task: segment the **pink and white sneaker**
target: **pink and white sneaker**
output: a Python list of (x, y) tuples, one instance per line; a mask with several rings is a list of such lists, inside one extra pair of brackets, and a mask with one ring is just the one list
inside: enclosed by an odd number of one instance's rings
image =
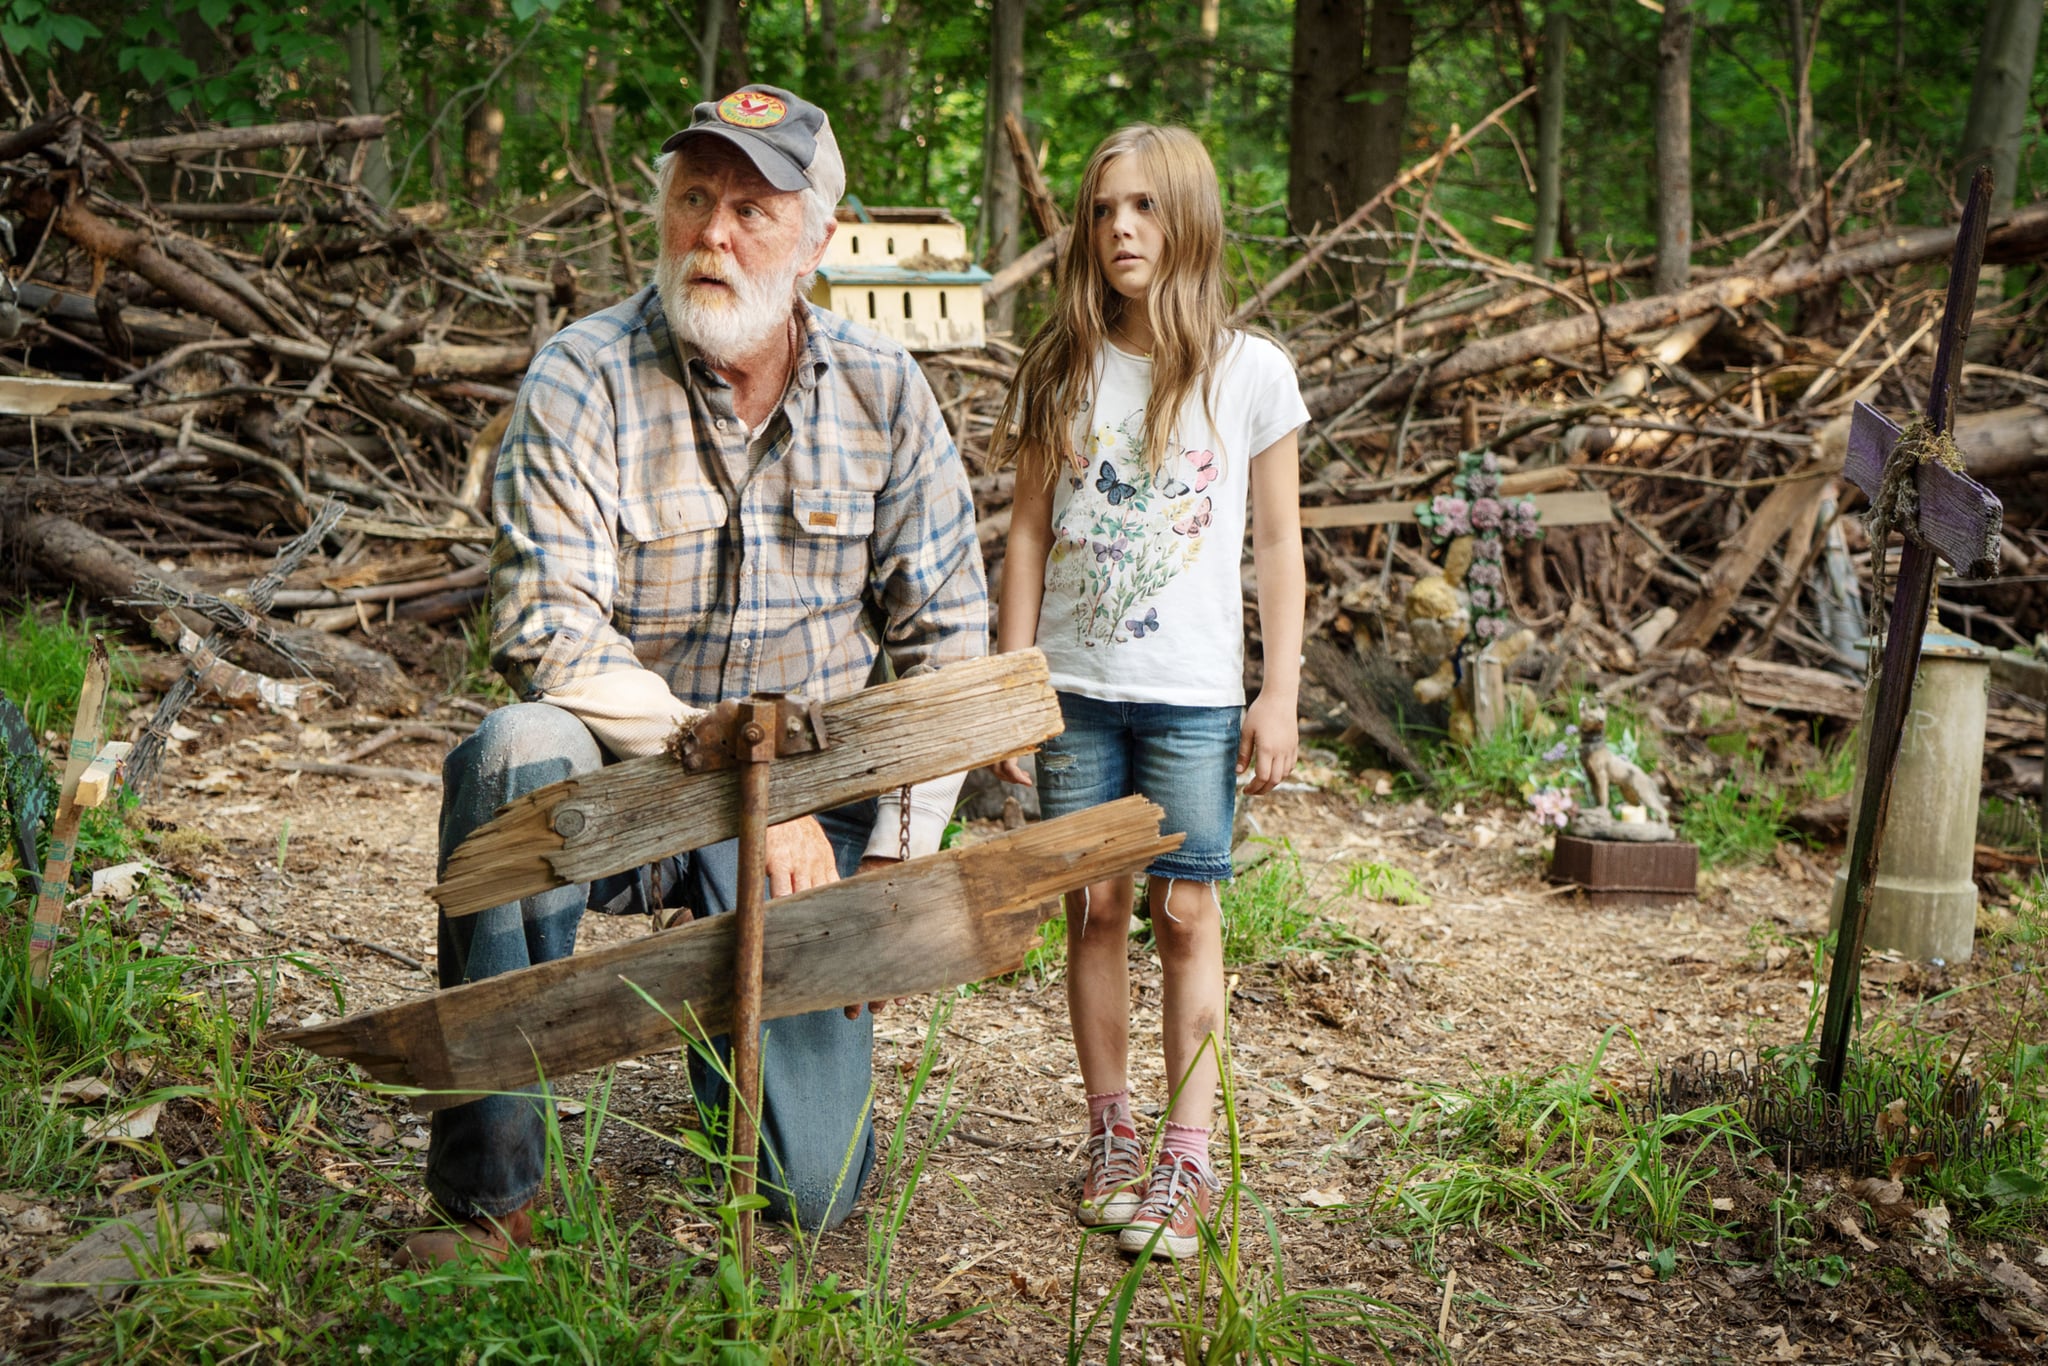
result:
[(1205, 1162), (1191, 1155), (1162, 1151), (1137, 1209), (1118, 1236), (1118, 1249), (1133, 1256), (1147, 1251), (1175, 1259), (1194, 1255), (1200, 1244), (1200, 1223), (1209, 1217), (1220, 1184)]
[(1088, 1160), (1076, 1213), (1079, 1223), (1088, 1227), (1125, 1224), (1137, 1213), (1144, 1179), (1144, 1146), (1139, 1142), (1128, 1106), (1116, 1105), (1107, 1112), (1105, 1129), (1089, 1139), (1087, 1147)]

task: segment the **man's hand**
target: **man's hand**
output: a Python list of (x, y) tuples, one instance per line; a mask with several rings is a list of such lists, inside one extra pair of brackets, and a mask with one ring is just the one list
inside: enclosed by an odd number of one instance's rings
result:
[(1295, 765), (1300, 744), (1295, 699), (1263, 693), (1247, 711), (1242, 727), (1237, 769), (1240, 774), (1250, 771), (1254, 774), (1244, 791), (1249, 795), (1257, 795), (1271, 790), (1288, 777)]
[(998, 762), (993, 768), (1000, 781), (1028, 786), (1034, 786), (1033, 779), (1021, 764), (1021, 758), (1013, 757)]
[[(890, 857), (869, 855), (863, 857), (858, 868), (859, 873), (865, 873), (897, 864), (900, 860)], [(845, 1016), (850, 1020), (858, 1019), (862, 1008), (857, 1004), (844, 1007)], [(884, 1004), (894, 1004), (881, 1002), (870, 1002), (867, 1007), (870, 1012), (877, 1015)]]
[(829, 840), (816, 820), (809, 816), (772, 826), (767, 830), (765, 855), (770, 897), (776, 898), (839, 881), (835, 855)]

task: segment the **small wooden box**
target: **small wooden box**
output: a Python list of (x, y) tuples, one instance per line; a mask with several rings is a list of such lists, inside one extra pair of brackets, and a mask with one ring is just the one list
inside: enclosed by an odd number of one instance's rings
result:
[(1557, 837), (1549, 875), (1550, 882), (1575, 884), (1586, 890), (1595, 905), (1658, 905), (1697, 895), (1698, 851), (1696, 844), (1679, 841), (1647, 843), (1587, 839), (1560, 833)]

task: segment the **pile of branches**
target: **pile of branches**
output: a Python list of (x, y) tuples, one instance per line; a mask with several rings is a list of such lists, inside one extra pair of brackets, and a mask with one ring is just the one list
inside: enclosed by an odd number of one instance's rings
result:
[[(166, 604), (201, 638), (218, 628), (190, 605), (205, 588), (176, 572), (189, 555), (267, 555), (305, 531), (331, 499), (347, 505), (321, 545), (270, 600), (281, 651), (365, 707), (400, 706), (411, 688), (384, 649), (391, 623), (467, 620), (485, 595), (489, 476), (519, 373), (552, 331), (637, 282), (628, 212), (646, 218), (605, 173), (467, 236), (434, 227), (435, 209), (385, 211), (359, 189), (365, 149), (384, 129), (381, 115), (109, 141), (83, 110), (57, 102), (0, 139), (0, 222), (10, 227), (14, 286), (0, 302), (0, 391), (19, 375), (117, 381), (120, 393), (37, 417), (0, 416), (0, 533), (46, 578), (125, 604), (145, 577), (162, 581), (136, 613), (163, 634)], [(1640, 294), (1652, 260), (1553, 260), (1540, 271), (1486, 255), (1430, 206), (1436, 175), (1492, 118), (1420, 161), (1330, 233), (1277, 243), (1292, 259), (1250, 294), (1237, 320), (1274, 330), (1295, 355), (1314, 420), (1302, 437), (1305, 508), (1427, 498), (1446, 489), (1459, 451), (1495, 451), (1514, 493), (1604, 491), (1614, 502), (1611, 524), (1555, 529), (1518, 552), (1508, 583), (1516, 614), (1544, 638), (1530, 665), (1554, 686), (1565, 658), (1601, 686), (1687, 672), (1704, 656), (1745, 662), (1749, 688), (1811, 694), (1810, 670), (1858, 680), (1870, 571), (1855, 489), (1837, 479), (1850, 404), (1860, 398), (1898, 416), (1924, 397), (1952, 225), (1842, 232), (1853, 156), (1813, 201), (1702, 242), (1726, 255), (1676, 293)], [(1970, 467), (2008, 502), (2006, 573), (1996, 585), (1948, 585), (1943, 609), (1980, 639), (2015, 646), (2048, 629), (2048, 540), (2038, 535), (2033, 473), (2048, 451), (2048, 277), (2033, 267), (1979, 307), (1956, 433)], [(1408, 585), (1437, 566), (1413, 522), (1310, 529), (1311, 631), (1350, 662), (1406, 651), (1401, 615)], [(994, 338), (985, 350), (922, 358), (969, 467), (992, 581), (998, 581), (1014, 476), (989, 461), (989, 438), (1018, 350)], [(1029, 156), (1019, 159), (1041, 241), (984, 292), (991, 298), (1032, 278), (1063, 250), (1066, 232)], [(1987, 259), (2027, 267), (2048, 255), (2048, 205), (2031, 205), (1993, 224)], [(1357, 711), (1356, 680), (1328, 682)]]
[[(1414, 524), (1319, 529), (1312, 510), (1447, 494), (1460, 451), (1493, 451), (1508, 474), (1504, 494), (1604, 491), (1614, 507), (1610, 524), (1556, 528), (1512, 554), (1507, 586), (1516, 616), (1542, 639), (1520, 666), (1531, 683), (1686, 693), (1712, 682), (1759, 706), (1854, 721), (1860, 710), (1872, 579), (1860, 491), (1840, 477), (1851, 407), (1860, 400), (1903, 420), (1925, 401), (1954, 225), (1843, 228), (1843, 215), (1887, 191), (1851, 192), (1852, 156), (1812, 201), (1701, 242), (1731, 259), (1697, 266), (1683, 291), (1641, 294), (1655, 260), (1552, 260), (1543, 272), (1486, 255), (1429, 205), (1434, 172), (1470, 135), (1415, 165), (1333, 232), (1314, 239), (1260, 239), (1297, 253), (1239, 309), (1238, 322), (1272, 327), (1295, 355), (1313, 421), (1302, 437), (1312, 674), (1336, 709), (1333, 727), (1390, 736), (1384, 715), (1402, 706), (1405, 595), (1416, 579), (1438, 572), (1440, 557)], [(2048, 543), (2039, 488), (2048, 456), (2048, 204), (2030, 204), (1993, 221), (1987, 275), (1959, 388), (1957, 440), (1971, 470), (2006, 502), (2005, 560), (1996, 581), (1944, 584), (1943, 621), (1995, 648), (2031, 647), (2048, 626)], [(1006, 527), (1010, 475), (986, 466), (987, 435), (1011, 367), (998, 347), (988, 356), (934, 358), (971, 462), (993, 574)], [(1993, 718), (1993, 742), (2040, 746), (2039, 702), (2011, 693)]]
[[(579, 296), (580, 273), (560, 253), (540, 262), (435, 233), (432, 213), (387, 213), (359, 187), (366, 147), (385, 130), (382, 114), (109, 141), (86, 112), (53, 97), (49, 113), (0, 138), (0, 213), (14, 265), (0, 297), (0, 455), (1, 536), (42, 576), (135, 611), (163, 634), (161, 606), (130, 602), (146, 576), (187, 597), (199, 588), (168, 565), (192, 555), (269, 555), (308, 528), (330, 500), (344, 506), (316, 556), (270, 603), (299, 647), (290, 658), (351, 699), (371, 707), (405, 707), (412, 697), (402, 669), (365, 637), (393, 619), (443, 623), (472, 616), (485, 597), (489, 476), (517, 382), (536, 348), (572, 317), (608, 301)], [(609, 208), (622, 230), (623, 202), (606, 179), (607, 198), (527, 215), (557, 228)], [(109, 382), (104, 395), (81, 389), (49, 395), (51, 377)], [(631, 250), (623, 230), (615, 238), (631, 281)], [(208, 628), (181, 605), (186, 625), (203, 637)]]

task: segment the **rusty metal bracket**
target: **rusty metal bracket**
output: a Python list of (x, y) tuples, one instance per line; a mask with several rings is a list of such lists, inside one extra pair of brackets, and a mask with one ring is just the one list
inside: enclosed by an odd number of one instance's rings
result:
[(688, 772), (704, 772), (736, 767), (757, 748), (744, 739), (741, 708), (750, 708), (750, 715), (758, 715), (767, 703), (773, 705), (774, 758), (822, 751), (829, 748), (822, 705), (786, 694), (758, 694), (746, 701), (730, 700), (719, 703), (700, 718), (672, 752)]

